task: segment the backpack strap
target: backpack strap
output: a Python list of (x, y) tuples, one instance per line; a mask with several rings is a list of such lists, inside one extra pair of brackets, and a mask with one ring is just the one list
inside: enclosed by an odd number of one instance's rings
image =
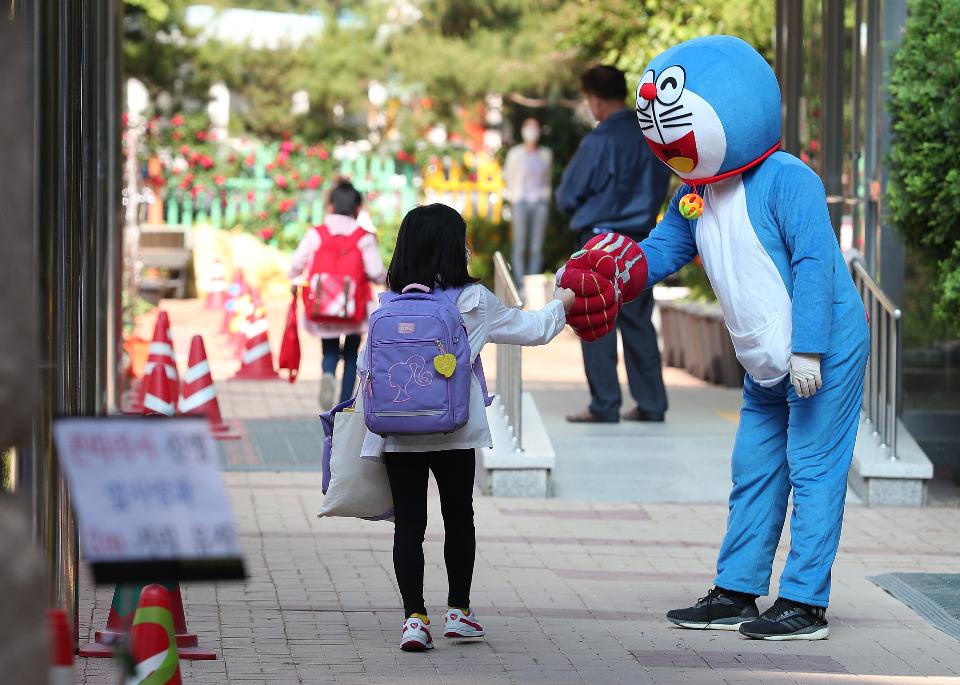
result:
[(359, 242), (369, 233), (362, 227), (358, 226), (357, 229), (347, 236), (349, 240), (353, 243), (355, 247), (359, 247)]
[[(495, 396), (489, 394), (481, 357), (478, 354), (471, 364), (474, 374), (480, 386), (485, 406), (487, 407), (491, 406)], [(469, 334), (462, 316), (460, 316), (457, 304), (458, 299), (464, 288), (450, 288), (437, 291), (443, 293), (450, 301), (458, 313), (464, 333)], [(469, 345), (469, 338), (466, 343)]]

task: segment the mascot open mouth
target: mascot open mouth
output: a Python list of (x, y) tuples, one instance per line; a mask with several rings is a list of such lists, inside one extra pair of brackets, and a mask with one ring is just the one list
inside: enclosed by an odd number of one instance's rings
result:
[(656, 155), (669, 166), (680, 173), (688, 173), (696, 167), (699, 161), (694, 131), (691, 131), (678, 139), (669, 143), (661, 144), (648, 138), (647, 142)]

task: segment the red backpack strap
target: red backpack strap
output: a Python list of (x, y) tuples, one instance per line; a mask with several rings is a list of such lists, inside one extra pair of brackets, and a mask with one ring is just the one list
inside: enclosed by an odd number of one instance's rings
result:
[(353, 244), (355, 246), (359, 247), (359, 243), (369, 232), (362, 227), (358, 226), (353, 233), (349, 234), (347, 237)]
[(332, 236), (328, 228), (325, 224), (321, 224), (314, 227), (320, 236), (321, 242), (329, 240)]

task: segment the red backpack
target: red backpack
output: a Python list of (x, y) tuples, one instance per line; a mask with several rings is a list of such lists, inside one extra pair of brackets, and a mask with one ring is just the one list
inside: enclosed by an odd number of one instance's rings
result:
[(315, 227), (320, 237), (320, 246), (314, 255), (309, 274), (307, 286), (302, 290), (306, 318), (317, 323), (359, 323), (366, 319), (370, 290), (364, 267), (362, 252), (358, 246), (359, 242), (366, 234), (365, 228), (359, 227), (350, 235), (332, 235), (325, 225)]

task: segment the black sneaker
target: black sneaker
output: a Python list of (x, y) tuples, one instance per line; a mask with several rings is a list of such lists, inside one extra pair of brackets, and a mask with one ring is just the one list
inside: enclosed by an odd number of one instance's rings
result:
[(829, 637), (828, 623), (825, 619), (825, 608), (807, 605), (779, 597), (772, 607), (763, 613), (758, 619), (745, 623), (739, 627), (739, 633), (749, 638), (775, 641), (792, 640), (820, 640)]
[(670, 621), (683, 628), (696, 629), (735, 630), (742, 624), (755, 619), (760, 615), (753, 596), (730, 593), (716, 586), (704, 597), (699, 599), (693, 607), (668, 611), (666, 616)]

